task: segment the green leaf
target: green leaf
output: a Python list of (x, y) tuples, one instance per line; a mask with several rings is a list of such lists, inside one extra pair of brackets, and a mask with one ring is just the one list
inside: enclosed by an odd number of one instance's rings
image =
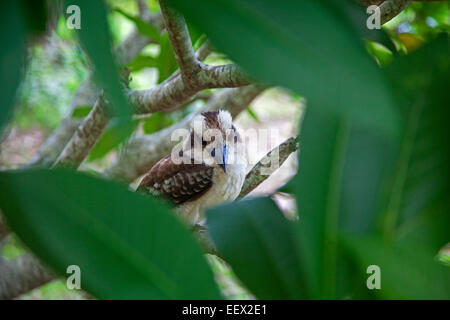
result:
[(382, 45), (376, 42), (367, 41), (366, 44), (367, 49), (370, 54), (374, 57), (379, 65), (383, 67), (387, 65), (391, 62), (393, 58), (393, 54), (392, 53), (389, 49)]
[(25, 23), (27, 27), (29, 34), (32, 35), (38, 36), (46, 31), (47, 17), (47, 13), (48, 7), (44, 0), (26, 1), (28, 0), (18, 0), (20, 6), (21, 6), (24, 18)]
[[(448, 118), (448, 108), (443, 108), (446, 94), (444, 87), (448, 82), (448, 54), (445, 50), (445, 41), (435, 51), (440, 53), (433, 57), (431, 48), (412, 61), (407, 56), (392, 62), (390, 82), (398, 95), (396, 101), (406, 124), (401, 130), (404, 140), (395, 141), (377, 134), (357, 122), (325, 112), (314, 105), (308, 106), (300, 135), (301, 152), (299, 162), (299, 172), (293, 181), (299, 212), (300, 223), (298, 227), (300, 255), (304, 264), (308, 287), (313, 298), (342, 298), (354, 294), (358, 297), (367, 297), (367, 292), (354, 287), (351, 270), (351, 262), (341, 249), (338, 235), (343, 232), (354, 237), (377, 233), (377, 218), (383, 213), (383, 223), (390, 222), (389, 244), (399, 247), (410, 248), (420, 244), (424, 252), (432, 257), (448, 239), (449, 211), (449, 171), (445, 164), (450, 163), (448, 141), (449, 131), (445, 123)], [(414, 153), (412, 149), (410, 125), (426, 128), (426, 134), (418, 136), (423, 153)], [(410, 157), (413, 153), (420, 161), (424, 175), (408, 175)], [(421, 90), (420, 83), (430, 84), (431, 74), (435, 77), (430, 87), (432, 94), (419, 98), (414, 92), (427, 93)], [(397, 230), (397, 220), (408, 212), (417, 218)], [(420, 117), (413, 112), (417, 103), (425, 104), (427, 112)], [(389, 257), (383, 263), (390, 263)], [(428, 65), (435, 65), (430, 70)], [(423, 68), (429, 72), (422, 73)], [(402, 237), (409, 240), (400, 241)], [(405, 69), (399, 68), (402, 63)], [(434, 69), (439, 65), (441, 70)], [(404, 189), (408, 185), (413, 188)], [(430, 56), (433, 62), (429, 63)]]
[[(268, 83), (284, 86), (304, 96), (310, 104), (327, 112), (344, 115), (382, 134), (393, 136), (397, 134), (398, 116), (394, 107), (391, 95), (381, 70), (367, 52), (358, 30), (365, 29), (365, 24), (354, 24), (352, 19), (345, 14), (349, 1), (336, 0), (318, 1), (314, 0), (294, 1), (284, 1), (282, 6), (271, 0), (252, 1), (248, 0), (220, 0), (216, 1), (198, 0), (188, 2), (180, 0), (167, 1), (180, 10), (193, 23), (206, 33), (216, 47), (225, 53), (253, 76)], [(366, 14), (361, 7), (358, 12), (362, 18)]]
[(161, 38), (160, 45), (160, 51), (159, 55), (157, 59), (157, 63), (159, 74), (158, 79), (158, 83), (160, 83), (167, 79), (176, 69), (177, 71), (178, 66), (168, 35), (164, 34)]
[(109, 152), (127, 139), (134, 131), (139, 124), (139, 120), (134, 120), (130, 123), (128, 122), (124, 122), (117, 118), (114, 118), (108, 125), (105, 131), (99, 140), (92, 149), (89, 154), (88, 161), (93, 161), (100, 158), (104, 156)]
[(116, 116), (128, 119), (131, 119), (131, 109), (123, 92), (124, 88), (120, 81), (115, 62), (112, 54), (111, 45), (111, 40), (109, 26), (107, 21), (105, 5), (103, 1), (77, 0), (72, 1), (66, 1), (66, 5), (79, 5), (81, 12), (81, 29), (77, 33), (84, 48), (90, 57), (95, 67), (95, 77), (103, 89), (110, 103), (109, 105)]
[[(389, 239), (404, 238), (405, 245), (415, 237), (417, 243), (428, 243), (431, 249), (435, 252), (449, 240), (448, 229), (450, 222), (450, 169), (448, 165), (450, 161), (450, 127), (447, 122), (450, 117), (450, 112), (446, 105), (448, 101), (448, 85), (450, 81), (450, 56), (448, 52), (449, 37), (444, 35), (416, 51), (394, 62), (387, 69), (398, 97), (398, 103), (401, 108), (405, 125), (402, 135), (402, 140), (398, 147), (396, 163), (392, 173), (386, 193), (384, 209), (381, 213), (380, 220), (383, 234)], [(402, 232), (397, 235), (397, 230)]]
[(220, 253), (228, 263), (232, 266), (233, 270), (243, 283), (260, 299), (299, 299), (305, 297), (305, 290), (301, 272), (302, 268), (296, 249), (296, 238), (293, 233), (294, 229), (291, 222), (285, 219), (283, 215), (270, 198), (260, 198), (246, 201), (241, 201), (216, 207), (207, 212), (208, 225), (211, 236)]
[(219, 299), (220, 295), (214, 282), (212, 274), (199, 247), (184, 227), (163, 205), (149, 197), (128, 191), (126, 187), (79, 173), (57, 169), (52, 171), (40, 170), (0, 173), (0, 206), (12, 229), (33, 252), (60, 274), (66, 275), (66, 268), (70, 265), (78, 265), (81, 270), (81, 287), (100, 299)]
[(143, 128), (144, 133), (146, 134), (150, 134), (158, 131), (173, 124), (172, 118), (171, 120), (168, 115), (162, 112), (156, 112), (144, 121)]
[(17, 89), (20, 83), (24, 59), (24, 44), (26, 33), (24, 22), (19, 2), (15, 1), (2, 1), (0, 5), (0, 40), (2, 44), (2, 48), (0, 52), (0, 132), (5, 123), (10, 119), (16, 96)]
[(132, 71), (138, 71), (143, 69), (146, 68), (158, 67), (157, 59), (151, 56), (147, 55), (138, 55), (135, 59), (128, 64)]
[(299, 172), (294, 179), (295, 187), (295, 194), (299, 208), (299, 217), (301, 222), (298, 226), (298, 232), (300, 247), (300, 254), (304, 263), (310, 296), (314, 298), (333, 298), (336, 279), (337, 233), (341, 192), (342, 174), (345, 162), (345, 157), (349, 138), (350, 126), (347, 120), (324, 113), (316, 108), (308, 108), (305, 117), (300, 135), (300, 142), (301, 150), (299, 162)]
[(425, 251), (419, 246), (411, 246), (407, 248), (399, 248), (378, 238), (372, 237), (343, 237), (345, 246), (349, 249), (354, 259), (359, 266), (359, 283), (362, 290), (366, 285), (366, 281), (369, 276), (366, 272), (368, 266), (372, 265), (376, 265), (380, 267), (381, 283), (381, 289), (373, 292), (377, 296), (384, 299), (450, 299), (450, 268), (439, 265), (434, 256)]
[(341, 14), (347, 19), (354, 29), (362, 39), (370, 41), (379, 43), (390, 50), (394, 52), (396, 49), (387, 31), (383, 28), (379, 30), (375, 29), (370, 29), (366, 27), (367, 20), (368, 16), (367, 14), (361, 14), (361, 11), (365, 9), (356, 1), (352, 1), (354, 2), (342, 3), (343, 5), (336, 8), (339, 12)]
[(73, 117), (71, 118), (83, 118), (89, 114), (93, 107), (93, 106), (89, 105), (91, 106), (79, 106), (74, 109), (71, 116)]
[(299, 172), (290, 184), (297, 199), (300, 222), (298, 229), (300, 252), (305, 265), (311, 298), (344, 298), (350, 289), (352, 275), (347, 273), (346, 259), (341, 255), (338, 242), (338, 233), (344, 230), (352, 234), (366, 234), (374, 231), (384, 179), (392, 167), (394, 156), (394, 142), (382, 135), (377, 135), (367, 128), (346, 118), (327, 113), (311, 104), (307, 109), (300, 134), (300, 143)]
[(201, 34), (198, 38), (193, 45), (194, 52), (195, 51), (197, 50), (206, 42), (207, 38), (205, 34)]
[(260, 122), (258, 115), (249, 107), (247, 107), (246, 110), (247, 112), (250, 116), (252, 118), (257, 122)]
[(139, 17), (137, 16), (133, 16), (125, 12), (121, 9), (120, 8), (116, 8), (113, 10), (119, 13), (123, 16), (131, 21), (135, 24), (138, 31), (140, 33), (148, 37), (149, 38), (159, 42), (160, 40), (160, 36), (159, 31), (156, 27), (152, 25), (147, 23)]

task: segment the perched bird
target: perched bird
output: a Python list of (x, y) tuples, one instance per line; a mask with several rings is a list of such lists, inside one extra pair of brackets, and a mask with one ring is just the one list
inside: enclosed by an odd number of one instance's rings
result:
[(144, 177), (137, 190), (150, 194), (163, 197), (175, 204), (177, 212), (190, 226), (204, 222), (204, 209), (222, 202), (233, 201), (239, 194), (245, 178), (247, 163), (246, 151), (242, 140), (238, 132), (232, 123), (232, 117), (228, 111), (221, 110), (213, 112), (204, 112), (194, 118), (190, 125), (189, 135), (168, 155), (155, 164)]

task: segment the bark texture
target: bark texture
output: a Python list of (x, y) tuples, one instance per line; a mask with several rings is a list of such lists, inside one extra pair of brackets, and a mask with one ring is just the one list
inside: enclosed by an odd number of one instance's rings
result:
[(11, 261), (7, 261), (0, 258), (0, 300), (15, 298), (36, 288), (56, 278), (55, 275), (52, 273), (38, 261), (35, 257), (30, 254), (25, 254)]
[(56, 161), (54, 166), (77, 168), (85, 158), (98, 140), (107, 124), (109, 117), (105, 112), (105, 104), (104, 100), (101, 96), (95, 103), (93, 108), (87, 117), (81, 123), (65, 147)]
[(385, 1), (378, 6), (380, 6), (381, 16), (381, 24), (383, 24), (389, 21), (399, 14), (402, 11), (413, 1), (411, 0), (387, 0)]
[[(290, 155), (298, 149), (298, 144), (295, 138), (289, 138), (281, 144), (273, 149), (267, 154), (251, 169), (247, 175), (240, 193), (239, 198), (243, 197), (249, 193), (253, 190), (264, 181), (281, 166)], [(271, 160), (274, 154), (278, 154), (279, 166), (275, 168), (271, 168)], [(262, 171), (264, 168), (264, 174)]]

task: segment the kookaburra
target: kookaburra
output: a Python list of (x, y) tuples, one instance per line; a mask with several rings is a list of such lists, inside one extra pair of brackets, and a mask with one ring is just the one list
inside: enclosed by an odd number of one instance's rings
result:
[(175, 147), (171, 154), (158, 161), (144, 177), (137, 190), (165, 198), (175, 204), (177, 213), (191, 226), (204, 222), (204, 209), (222, 202), (233, 201), (239, 195), (245, 178), (247, 163), (246, 150), (239, 134), (232, 122), (232, 117), (228, 111), (222, 110), (218, 111), (201, 113), (192, 120), (189, 133), (179, 145)]

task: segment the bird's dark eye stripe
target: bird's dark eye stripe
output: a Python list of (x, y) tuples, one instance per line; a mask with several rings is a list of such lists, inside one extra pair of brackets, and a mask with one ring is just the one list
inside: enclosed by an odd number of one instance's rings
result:
[(207, 144), (207, 142), (206, 141), (202, 139), (202, 145), (204, 148)]

